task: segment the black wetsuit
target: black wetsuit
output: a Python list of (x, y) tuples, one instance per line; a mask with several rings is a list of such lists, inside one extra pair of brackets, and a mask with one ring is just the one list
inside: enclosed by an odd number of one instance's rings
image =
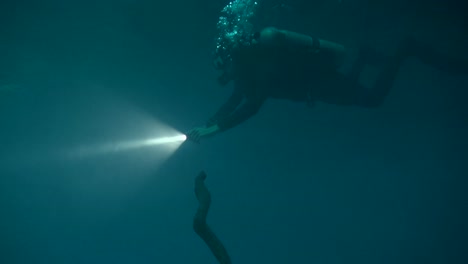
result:
[[(257, 45), (244, 48), (233, 56), (234, 72), (234, 92), (228, 100), (208, 122), (207, 126), (217, 124), (222, 131), (229, 129), (241, 123), (257, 113), (265, 100), (269, 98), (284, 99), (302, 102), (308, 102), (319, 101), (332, 104), (343, 105), (354, 105), (364, 107), (377, 107), (381, 105), (393, 84), (402, 62), (407, 58), (412, 56), (418, 58), (422, 62), (442, 71), (454, 74), (468, 74), (468, 61), (462, 58), (447, 56), (411, 39), (402, 43), (395, 56), (384, 57), (368, 49), (363, 49), (348, 75), (342, 74), (337, 70), (341, 65), (333, 59), (333, 55), (322, 51), (304, 53), (304, 50), (285, 47)], [(363, 87), (358, 81), (362, 68), (367, 64), (375, 64), (371, 61), (380, 61), (382, 68), (381, 72), (374, 85), (370, 88)]]
[(255, 46), (247, 47), (235, 54), (233, 63), (235, 75), (234, 82), (234, 91), (228, 100), (208, 122), (207, 125), (217, 124), (221, 130), (227, 130), (241, 123), (258, 112), (266, 99), (270, 98), (291, 100), (301, 102), (309, 102), (322, 96), (321, 88), (332, 76), (337, 74), (338, 65), (331, 63), (332, 60), (322, 53), (313, 53), (305, 54), (301, 51), (282, 47), (266, 47), (259, 44)]

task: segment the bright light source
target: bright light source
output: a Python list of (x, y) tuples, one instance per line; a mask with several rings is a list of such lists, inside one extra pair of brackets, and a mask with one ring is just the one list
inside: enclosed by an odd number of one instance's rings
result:
[(74, 158), (84, 158), (90, 156), (100, 155), (113, 153), (133, 150), (137, 149), (157, 146), (164, 147), (164, 150), (171, 152), (175, 150), (187, 139), (186, 135), (180, 134), (175, 136), (159, 137), (152, 138), (139, 140), (125, 141), (102, 145), (98, 146), (88, 147), (84, 147), (77, 149), (71, 153), (69, 157)]
[(186, 136), (184, 135), (180, 135), (178, 136), (166, 137), (162, 137), (146, 140), (145, 144), (150, 145), (156, 145), (172, 143), (182, 142), (186, 140)]

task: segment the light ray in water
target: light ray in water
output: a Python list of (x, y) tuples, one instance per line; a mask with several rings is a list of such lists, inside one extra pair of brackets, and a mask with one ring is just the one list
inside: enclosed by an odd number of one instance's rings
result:
[(178, 134), (178, 135), (158, 137), (136, 140), (118, 142), (94, 146), (84, 147), (80, 147), (69, 152), (67, 156), (70, 159), (86, 158), (94, 156), (110, 154), (116, 154), (120, 152), (135, 150), (143, 148), (155, 147), (158, 146), (168, 154), (174, 151), (185, 141), (187, 137), (183, 134)]

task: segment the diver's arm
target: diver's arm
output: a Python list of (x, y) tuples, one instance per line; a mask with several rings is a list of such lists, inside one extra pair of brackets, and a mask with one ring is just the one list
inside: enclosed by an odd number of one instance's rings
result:
[(243, 104), (230, 115), (221, 120), (216, 124), (220, 131), (224, 131), (234, 127), (245, 121), (257, 113), (261, 107), (265, 99), (262, 97), (257, 97), (255, 98), (247, 98), (244, 104)]
[(229, 98), (208, 121), (206, 125), (209, 127), (210, 126), (214, 125), (220, 120), (231, 114), (238, 106), (242, 101), (243, 100), (243, 96), (242, 92), (238, 89), (234, 89), (234, 90), (230, 97)]
[(274, 45), (283, 46), (292, 49), (297, 50), (304, 50), (305, 52), (316, 53), (321, 53), (329, 55), (331, 59), (336, 60), (336, 63), (340, 63), (343, 58), (345, 54), (345, 49), (343, 45), (333, 42), (313, 37), (308, 35), (286, 30), (283, 30), (272, 27), (267, 27), (261, 31), (257, 38), (257, 42), (264, 45)]
[(230, 258), (225, 248), (222, 243), (215, 234), (206, 223), (206, 219), (210, 205), (211, 201), (211, 196), (207, 188), (204, 183), (206, 176), (205, 172), (202, 171), (195, 179), (195, 192), (199, 205), (196, 213), (194, 218), (193, 225), (194, 230), (206, 244), (209, 248), (220, 264), (230, 264), (231, 262)]

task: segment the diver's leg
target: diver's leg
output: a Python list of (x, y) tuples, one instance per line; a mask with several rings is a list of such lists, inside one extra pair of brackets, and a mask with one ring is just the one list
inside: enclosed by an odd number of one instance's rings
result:
[[(357, 104), (366, 107), (377, 107), (382, 104), (393, 86), (401, 65), (407, 58), (414, 57), (427, 64), (441, 71), (454, 74), (468, 74), (468, 60), (461, 58), (448, 56), (416, 41), (413, 39), (409, 38), (402, 42), (395, 55), (386, 57), (367, 47), (363, 47), (358, 58), (350, 72), (348, 82), (352, 83), (354, 90), (358, 91), (359, 96), (356, 99)], [(385, 62), (382, 70), (375, 83), (371, 89), (366, 89), (360, 86), (358, 81), (363, 68), (367, 65), (371, 65), (375, 66), (381, 64)], [(337, 82), (344, 82), (342, 79)]]
[(360, 48), (358, 56), (354, 62), (353, 63), (350, 71), (349, 76), (353, 81), (358, 82), (362, 72), (367, 64), (367, 60), (363, 53), (363, 49), (361, 48)]
[(468, 74), (468, 60), (445, 55), (437, 51), (410, 38), (402, 42), (395, 55), (385, 58), (386, 62), (372, 89), (365, 92), (361, 100), (361, 104), (368, 107), (377, 107), (381, 105), (385, 99), (393, 85), (399, 71), (400, 67), (405, 60), (411, 57), (414, 57), (431, 66), (441, 71), (454, 74)]
[(405, 58), (407, 57), (402, 54), (398, 53), (396, 55), (388, 58), (385, 64), (374, 85), (371, 89), (366, 90), (362, 95), (360, 99), (360, 105), (368, 107), (378, 107), (383, 104), (384, 101), (393, 86), (401, 65)]
[(378, 52), (374, 49), (367, 45), (363, 45), (359, 47), (359, 49), (357, 58), (354, 62), (351, 67), (351, 69), (348, 75), (353, 80), (358, 81), (360, 77), (362, 72), (366, 66), (382, 66), (389, 58), (383, 54)]
[(408, 58), (416, 55), (413, 49), (416, 47), (409, 41), (405, 41), (400, 44), (400, 46), (394, 56), (386, 56), (378, 55), (370, 56), (377, 61), (372, 65), (382, 64), (383, 60), (384, 61), (382, 70), (373, 86), (371, 90), (366, 90), (360, 100), (360, 105), (368, 107), (377, 107), (381, 105), (384, 101), (393, 86), (398, 73), (401, 66), (404, 61)]
[(359, 83), (358, 80), (348, 74), (344, 74), (340, 72), (336, 71), (325, 75), (326, 79), (326, 83), (318, 87), (314, 87), (312, 96), (316, 98), (317, 100), (325, 103), (338, 105), (343, 106), (359, 106), (370, 107), (374, 106), (369, 102), (370, 93), (370, 89), (368, 89)]
[(409, 57), (413, 56), (417, 58), (422, 62), (444, 72), (454, 74), (468, 74), (468, 59), (449, 55), (435, 49), (434, 48), (424, 44), (417, 41), (412, 38), (407, 38), (409, 39), (404, 40), (399, 52), (401, 56)]
[(194, 230), (206, 244), (210, 249), (218, 261), (222, 264), (232, 264), (229, 256), (221, 241), (217, 237), (207, 224), (206, 219), (210, 205), (211, 201), (211, 196), (207, 188), (204, 183), (206, 176), (205, 172), (201, 172), (195, 179), (195, 192), (199, 205), (196, 213), (194, 218), (193, 225)]

